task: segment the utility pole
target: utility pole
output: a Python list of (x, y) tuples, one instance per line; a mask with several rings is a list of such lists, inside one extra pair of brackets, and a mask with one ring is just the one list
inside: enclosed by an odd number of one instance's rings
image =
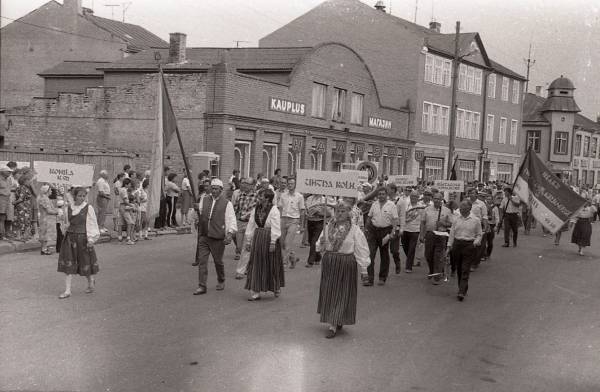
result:
[(456, 31), (454, 41), (454, 56), (452, 60), (452, 69), (451, 88), (452, 90), (450, 112), (449, 137), (449, 144), (447, 168), (447, 178), (450, 179), (453, 162), (455, 146), (456, 116), (456, 107), (457, 85), (459, 62), (459, 45), (460, 21), (456, 21)]
[(115, 7), (119, 7), (121, 5), (115, 4), (105, 4), (106, 7), (110, 7), (111, 9), (111, 19), (114, 20), (114, 9)]
[(415, 0), (415, 5), (414, 20), (415, 25), (417, 22), (418, 4), (418, 0)]
[(131, 0), (130, 2), (126, 2), (122, 3), (122, 22), (125, 22), (125, 14), (127, 10), (132, 3)]
[(532, 68), (536, 61), (531, 59), (531, 54), (532, 44), (530, 43), (529, 47), (528, 58), (526, 59), (522, 59), (526, 62), (527, 66), (526, 81), (526, 85), (525, 92), (528, 93), (528, 86), (529, 82), (530, 68)]

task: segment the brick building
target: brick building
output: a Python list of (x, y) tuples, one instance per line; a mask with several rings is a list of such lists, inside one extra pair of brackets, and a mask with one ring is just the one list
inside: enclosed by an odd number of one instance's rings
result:
[[(260, 40), (259, 46), (282, 47), (319, 44), (330, 41), (340, 42), (354, 49), (371, 71), (383, 105), (393, 108), (408, 108), (412, 114), (407, 137), (416, 142), (415, 149), (424, 152), (425, 159), (422, 165), (412, 164), (412, 172), (430, 180), (445, 178), (448, 155), (449, 114), (451, 102), (451, 81), (455, 34), (442, 34), (440, 23), (433, 22), (427, 28), (388, 14), (378, 3), (377, 9), (372, 8), (357, 0), (331, 0), (325, 2)], [(457, 101), (456, 149), (459, 178), (469, 180), (478, 178), (481, 165), (483, 179), (513, 180), (518, 168), (522, 146), (520, 139), (523, 82), (525, 78), (489, 59), (479, 33), (460, 33), (459, 38), (459, 53), (460, 61)]]
[(526, 136), (526, 148), (531, 146), (544, 162), (557, 176), (574, 185), (584, 185), (593, 186), (599, 182), (600, 170), (600, 118), (595, 122), (580, 114), (580, 110), (574, 98), (575, 87), (569, 79), (561, 76), (552, 82), (547, 90), (547, 97), (542, 96), (542, 86), (536, 87), (536, 94), (526, 94), (524, 99), (523, 130)]
[[(64, 61), (115, 61), (144, 49), (169, 46), (165, 41), (141, 27), (95, 16), (91, 10), (81, 6), (81, 0), (64, 0), (62, 4), (52, 0), (35, 10), (0, 29), (0, 107), (9, 108), (15, 106), (28, 104), (33, 97), (42, 95), (44, 88), (44, 81), (38, 74)], [(96, 85), (90, 79), (77, 83), (82, 88)], [(64, 76), (55, 74), (56, 78)]]

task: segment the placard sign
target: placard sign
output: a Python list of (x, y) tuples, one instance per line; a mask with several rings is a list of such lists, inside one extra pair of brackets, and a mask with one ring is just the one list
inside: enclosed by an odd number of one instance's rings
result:
[(368, 181), (369, 172), (365, 170), (355, 170), (345, 169), (341, 169), (342, 174), (343, 173), (354, 172), (358, 174), (359, 181), (361, 184)]
[(388, 177), (389, 182), (394, 184), (399, 187), (412, 186), (414, 186), (418, 184), (417, 177), (412, 175), (392, 175)]
[(297, 172), (297, 190), (302, 193), (306, 193), (322, 195), (348, 197), (357, 197), (359, 183), (358, 172), (352, 171), (342, 173), (338, 172), (299, 169)]
[(62, 162), (35, 161), (33, 167), (37, 174), (37, 183), (48, 183), (57, 188), (61, 188), (66, 191), (71, 186), (75, 185), (89, 187), (93, 186), (94, 165), (84, 164), (78, 164)]
[(464, 182), (460, 180), (435, 180), (434, 183), (434, 187), (440, 191), (457, 192), (464, 192)]

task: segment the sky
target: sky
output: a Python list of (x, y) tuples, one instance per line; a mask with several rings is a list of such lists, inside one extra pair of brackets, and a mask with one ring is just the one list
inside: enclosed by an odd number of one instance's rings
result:
[[(456, 21), (461, 21), (461, 32), (479, 32), (489, 57), (525, 77), (527, 57), (535, 61), (530, 70), (529, 92), (535, 92), (535, 86), (547, 87), (554, 79), (563, 75), (572, 80), (576, 88), (575, 97), (583, 115), (595, 120), (600, 113), (600, 0), (385, 0), (386, 8), (395, 16), (414, 21), (417, 7), (416, 22), (426, 27), (433, 18), (442, 24), (442, 33), (453, 33)], [(321, 0), (82, 0), (83, 6), (93, 9), (96, 15), (121, 20), (125, 9), (125, 21), (140, 25), (168, 41), (168, 34), (172, 32), (187, 33), (187, 45), (196, 47), (207, 46), (258, 46), (258, 40), (319, 4)], [(1, 0), (2, 27), (47, 2), (42, 0)], [(372, 7), (377, 0), (361, 0)], [(531, 44), (531, 57), (527, 56)]]

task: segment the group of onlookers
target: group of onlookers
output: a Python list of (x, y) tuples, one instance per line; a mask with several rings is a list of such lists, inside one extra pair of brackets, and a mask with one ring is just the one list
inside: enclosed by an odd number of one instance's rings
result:
[(33, 237), (38, 230), (38, 195), (33, 187), (34, 171), (28, 167), (17, 168), (17, 163), (10, 161), (6, 166), (0, 167), (0, 239), (12, 239), (22, 241), (27, 241)]

